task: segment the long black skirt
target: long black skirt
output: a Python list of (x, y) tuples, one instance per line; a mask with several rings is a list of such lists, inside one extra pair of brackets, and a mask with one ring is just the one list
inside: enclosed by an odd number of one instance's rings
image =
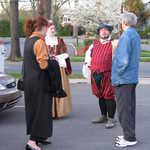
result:
[(27, 130), (27, 134), (33, 136), (33, 137), (46, 138), (51, 137), (52, 135), (53, 124), (52, 123), (52, 97), (48, 93), (43, 91), (40, 86), (38, 87), (33, 86), (36, 85), (37, 83), (34, 84), (33, 80), (32, 82), (26, 82), (24, 93), (25, 95), (25, 106), (26, 118)]

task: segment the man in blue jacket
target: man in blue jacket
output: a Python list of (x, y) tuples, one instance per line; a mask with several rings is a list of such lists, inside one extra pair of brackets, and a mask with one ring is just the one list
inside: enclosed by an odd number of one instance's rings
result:
[(138, 82), (138, 74), (140, 58), (140, 37), (136, 31), (135, 27), (137, 22), (137, 18), (136, 15), (130, 12), (126, 12), (121, 15), (122, 27), (123, 31), (124, 31), (120, 38), (117, 48), (115, 49), (112, 67), (112, 83), (115, 88), (115, 98), (116, 96), (118, 115), (120, 124), (123, 130), (123, 136), (118, 136), (115, 140), (115, 145), (118, 147), (124, 147), (136, 145), (137, 143), (135, 131), (136, 99), (136, 86)]

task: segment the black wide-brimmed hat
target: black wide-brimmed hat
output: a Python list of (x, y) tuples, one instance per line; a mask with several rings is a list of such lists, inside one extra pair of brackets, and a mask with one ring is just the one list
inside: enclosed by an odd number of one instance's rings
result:
[(96, 31), (97, 31), (97, 34), (99, 34), (99, 31), (103, 28), (104, 28), (108, 29), (110, 33), (112, 32), (113, 28), (113, 26), (105, 23), (100, 23)]

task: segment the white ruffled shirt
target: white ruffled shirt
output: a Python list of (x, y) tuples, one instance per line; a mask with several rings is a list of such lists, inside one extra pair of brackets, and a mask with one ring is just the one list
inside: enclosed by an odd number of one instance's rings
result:
[(58, 38), (55, 36), (51, 37), (48, 35), (46, 35), (45, 39), (46, 45), (53, 47), (53, 46), (57, 46), (58, 44)]
[[(62, 53), (64, 54), (56, 55), (55, 57), (58, 62), (60, 67), (66, 68), (67, 67), (66, 60), (69, 56), (67, 53)], [(55, 46), (55, 48), (58, 44), (58, 38), (55, 36), (51, 37), (47, 34), (45, 38), (46, 45), (53, 47)]]

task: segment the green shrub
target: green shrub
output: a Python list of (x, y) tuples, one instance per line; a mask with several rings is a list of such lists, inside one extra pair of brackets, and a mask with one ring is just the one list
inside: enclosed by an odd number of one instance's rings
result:
[[(0, 20), (0, 37), (10, 37), (11, 36), (10, 27), (10, 21), (8, 20)], [(24, 27), (23, 29), (24, 25), (24, 20), (19, 20), (19, 33), (20, 37), (24, 37), (25, 36), (24, 33)]]
[(149, 34), (150, 34), (150, 26), (147, 26), (145, 30), (146, 33)]
[(10, 22), (7, 20), (0, 20), (0, 37), (9, 37), (10, 35)]
[(85, 39), (84, 42), (84, 46), (87, 46), (92, 44), (93, 40), (94, 39)]
[(146, 26), (145, 30), (143, 31), (138, 31), (139, 35), (140, 33), (141, 38), (145, 39), (143, 38), (148, 39), (150, 39), (150, 26)]
[(24, 28), (24, 20), (20, 20), (19, 23), (19, 33), (20, 37), (25, 37)]
[(86, 33), (86, 31), (84, 27), (83, 26), (79, 26), (78, 29), (78, 35), (82, 35)]
[(71, 35), (67, 27), (65, 26), (64, 26), (62, 31), (63, 35), (61, 36), (70, 36)]
[(143, 31), (138, 31), (139, 34), (141, 38), (145, 38), (146, 37), (146, 33)]
[(65, 25), (64, 27), (59, 23), (56, 27), (56, 31), (58, 36), (70, 36), (70, 33), (67, 27)]

